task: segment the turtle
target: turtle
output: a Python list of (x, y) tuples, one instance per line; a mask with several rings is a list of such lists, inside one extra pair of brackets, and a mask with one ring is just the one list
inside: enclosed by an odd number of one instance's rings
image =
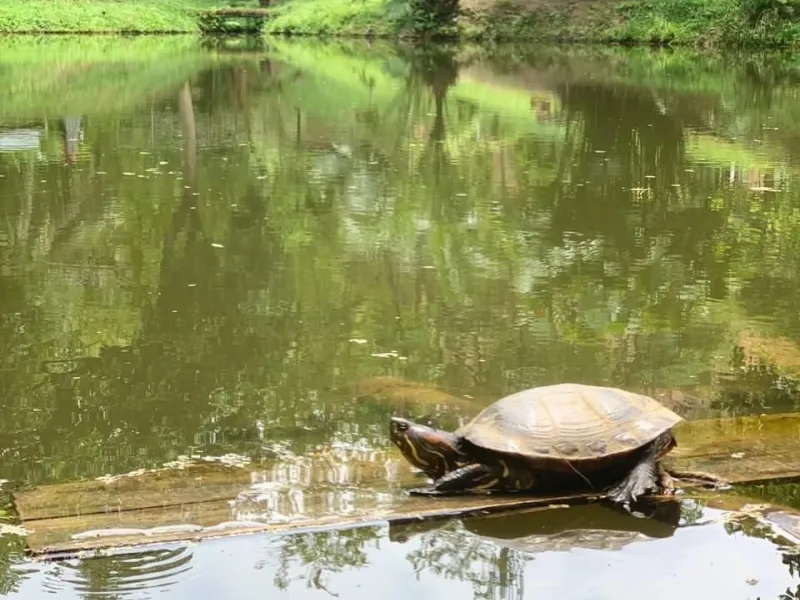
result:
[(678, 445), (671, 429), (684, 419), (651, 397), (617, 388), (576, 383), (560, 383), (526, 389), (500, 398), (478, 413), (472, 420), (453, 432), (444, 431), (399, 417), (390, 417), (390, 438), (409, 462), (433, 480), (428, 487), (409, 490), (414, 495), (449, 495), (459, 493), (533, 492), (548, 493), (571, 491), (601, 492), (614, 503), (628, 505), (650, 492), (673, 493), (675, 489), (674, 477), (692, 477), (718, 484), (726, 483), (713, 475), (669, 472), (659, 460)]

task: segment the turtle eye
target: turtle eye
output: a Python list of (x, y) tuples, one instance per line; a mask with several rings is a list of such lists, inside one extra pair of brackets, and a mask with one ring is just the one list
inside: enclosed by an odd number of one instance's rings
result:
[(396, 426), (397, 426), (398, 431), (406, 431), (410, 428), (409, 427), (408, 423), (404, 422), (400, 421), (402, 422), (398, 422)]

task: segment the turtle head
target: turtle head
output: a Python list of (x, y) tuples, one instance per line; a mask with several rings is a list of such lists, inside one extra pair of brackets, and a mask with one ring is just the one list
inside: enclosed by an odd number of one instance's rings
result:
[(400, 417), (392, 417), (390, 423), (390, 439), (399, 448), (403, 455), (410, 463), (423, 471), (431, 478), (437, 479), (443, 475), (462, 466), (468, 462), (466, 455), (460, 450), (457, 438), (454, 434), (423, 425)]

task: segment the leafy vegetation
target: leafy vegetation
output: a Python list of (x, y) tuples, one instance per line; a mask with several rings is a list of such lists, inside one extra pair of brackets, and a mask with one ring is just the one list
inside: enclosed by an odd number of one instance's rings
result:
[(456, 24), (461, 12), (460, 0), (389, 0), (389, 6), (396, 8), (397, 14), (401, 15), (397, 20), (397, 27), (422, 36), (446, 36), (451, 37), (457, 35)]
[(501, 0), (486, 9), (468, 14), (465, 27), (469, 35), (480, 38), (594, 41), (632, 44), (711, 45), (753, 45), (766, 46), (789, 45), (800, 42), (800, 24), (795, 0), (626, 0), (622, 2), (582, 2), (557, 4), (545, 1)]

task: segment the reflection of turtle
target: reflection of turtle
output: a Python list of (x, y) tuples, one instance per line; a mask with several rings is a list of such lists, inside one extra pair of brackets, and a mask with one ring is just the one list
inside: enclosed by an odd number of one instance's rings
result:
[(671, 428), (683, 419), (650, 397), (613, 388), (574, 384), (559, 384), (525, 390), (499, 399), (454, 433), (444, 432), (397, 417), (391, 419), (391, 438), (408, 461), (434, 479), (430, 487), (411, 492), (430, 495), (459, 492), (490, 491), (534, 491), (544, 493), (571, 490), (607, 490), (607, 496), (615, 502), (628, 503), (651, 491), (674, 489), (672, 479), (658, 460), (676, 446)]
[[(461, 519), (464, 530), (505, 547), (528, 552), (567, 550), (578, 548), (616, 550), (631, 543), (671, 537), (679, 527), (682, 514), (682, 503), (676, 500), (649, 503), (646, 507), (647, 514), (637, 517), (613, 505), (591, 504), (574, 507), (568, 511), (556, 508), (540, 509)], [(427, 534), (447, 526), (448, 521), (425, 521), (408, 523), (390, 523), (389, 538), (392, 542), (405, 543), (415, 536)]]

